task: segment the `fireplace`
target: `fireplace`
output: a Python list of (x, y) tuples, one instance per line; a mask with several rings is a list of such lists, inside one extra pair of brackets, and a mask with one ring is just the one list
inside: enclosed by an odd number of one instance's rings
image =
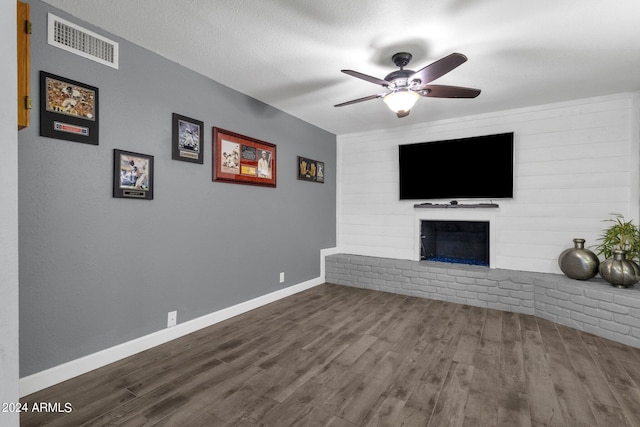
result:
[(489, 266), (489, 221), (466, 221), (422, 220), (420, 238), (420, 260), (476, 265)]

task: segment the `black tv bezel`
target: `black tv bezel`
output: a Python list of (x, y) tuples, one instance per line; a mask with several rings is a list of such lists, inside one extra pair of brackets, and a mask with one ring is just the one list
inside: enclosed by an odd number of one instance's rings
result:
[[(399, 200), (427, 200), (486, 199), (490, 200), (499, 199), (512, 199), (514, 194), (514, 148), (515, 144), (514, 131), (495, 134), (483, 135), (461, 138), (406, 144), (400, 144), (398, 149), (399, 179)], [(405, 178), (407, 173), (403, 173), (403, 168), (410, 167), (407, 161), (403, 161), (403, 147), (411, 147), (415, 150), (422, 146), (432, 146), (438, 144), (452, 145), (457, 144), (489, 144), (491, 140), (499, 140), (503, 145), (500, 152), (503, 158), (499, 166), (502, 178), (509, 177), (508, 184), (500, 188), (486, 188), (486, 192), (477, 189), (469, 192), (459, 191), (462, 187), (445, 192), (429, 191), (434, 187), (423, 186), (421, 191), (417, 193), (415, 185), (411, 191), (403, 181), (403, 175)], [(459, 182), (459, 178), (454, 177), (452, 181)], [(452, 162), (451, 167), (453, 171), (456, 164)], [(487, 147), (485, 151), (491, 149)], [(508, 156), (509, 161), (505, 160)], [(411, 157), (415, 156), (414, 152)]]

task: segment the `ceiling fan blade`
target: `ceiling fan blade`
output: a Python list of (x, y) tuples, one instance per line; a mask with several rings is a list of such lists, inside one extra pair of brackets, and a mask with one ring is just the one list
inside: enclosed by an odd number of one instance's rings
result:
[(417, 89), (420, 90), (426, 90), (429, 92), (422, 96), (430, 97), (441, 98), (475, 98), (481, 93), (480, 89), (471, 88), (455, 86), (441, 85), (425, 85)]
[(365, 97), (356, 99), (338, 104), (334, 105), (334, 107), (340, 107), (348, 105), (365, 101), (380, 98), (384, 96), (386, 94), (374, 94), (376, 95), (372, 95)]
[(434, 80), (451, 71), (468, 60), (465, 55), (458, 53), (453, 53), (445, 57), (426, 66), (409, 77), (408, 82), (419, 80), (422, 85), (426, 84)]
[(356, 71), (350, 70), (342, 70), (340, 71), (344, 73), (352, 76), (372, 83), (381, 85), (385, 87), (388, 87), (390, 83), (388, 81), (371, 76)]

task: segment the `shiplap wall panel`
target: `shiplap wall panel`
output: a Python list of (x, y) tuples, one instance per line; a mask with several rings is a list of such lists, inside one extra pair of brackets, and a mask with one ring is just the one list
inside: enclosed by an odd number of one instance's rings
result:
[[(579, 100), (391, 129), (338, 136), (338, 245), (341, 251), (355, 254), (415, 260), (416, 232), (419, 219), (430, 215), (438, 219), (449, 215), (458, 219), (474, 219), (478, 214), (465, 209), (446, 210), (446, 214), (432, 210), (414, 209), (413, 204), (423, 201), (398, 201), (398, 145), (507, 132), (515, 132), (514, 175), (514, 199), (493, 200), (501, 206), (487, 215), (493, 215), (495, 250), (492, 267), (530, 271), (558, 273), (557, 258), (561, 251), (571, 246), (573, 237), (587, 238), (587, 246), (594, 245), (611, 213), (619, 213), (637, 221), (639, 213), (638, 188), (639, 140), (638, 93), (627, 93)], [(455, 160), (452, 160), (452, 175), (442, 179), (455, 178)], [(450, 200), (433, 200), (432, 203), (445, 203)]]
[(631, 180), (629, 174), (624, 172), (616, 171), (607, 171), (596, 174), (589, 171), (585, 171), (582, 173), (577, 173), (569, 174), (565, 172), (558, 174), (550, 175), (528, 175), (519, 174), (518, 185), (519, 190), (536, 190), (540, 188), (547, 188), (552, 185), (557, 186), (554, 188), (581, 188), (586, 185), (590, 188), (605, 189), (611, 187), (611, 182), (616, 182), (616, 187), (622, 184), (629, 187)]

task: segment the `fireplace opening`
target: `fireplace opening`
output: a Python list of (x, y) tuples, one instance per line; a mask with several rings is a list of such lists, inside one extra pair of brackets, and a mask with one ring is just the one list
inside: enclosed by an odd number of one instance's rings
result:
[(477, 221), (441, 221), (421, 220), (421, 227), (420, 244), (421, 252), (420, 259), (423, 260), (473, 265), (489, 266), (489, 222)]

